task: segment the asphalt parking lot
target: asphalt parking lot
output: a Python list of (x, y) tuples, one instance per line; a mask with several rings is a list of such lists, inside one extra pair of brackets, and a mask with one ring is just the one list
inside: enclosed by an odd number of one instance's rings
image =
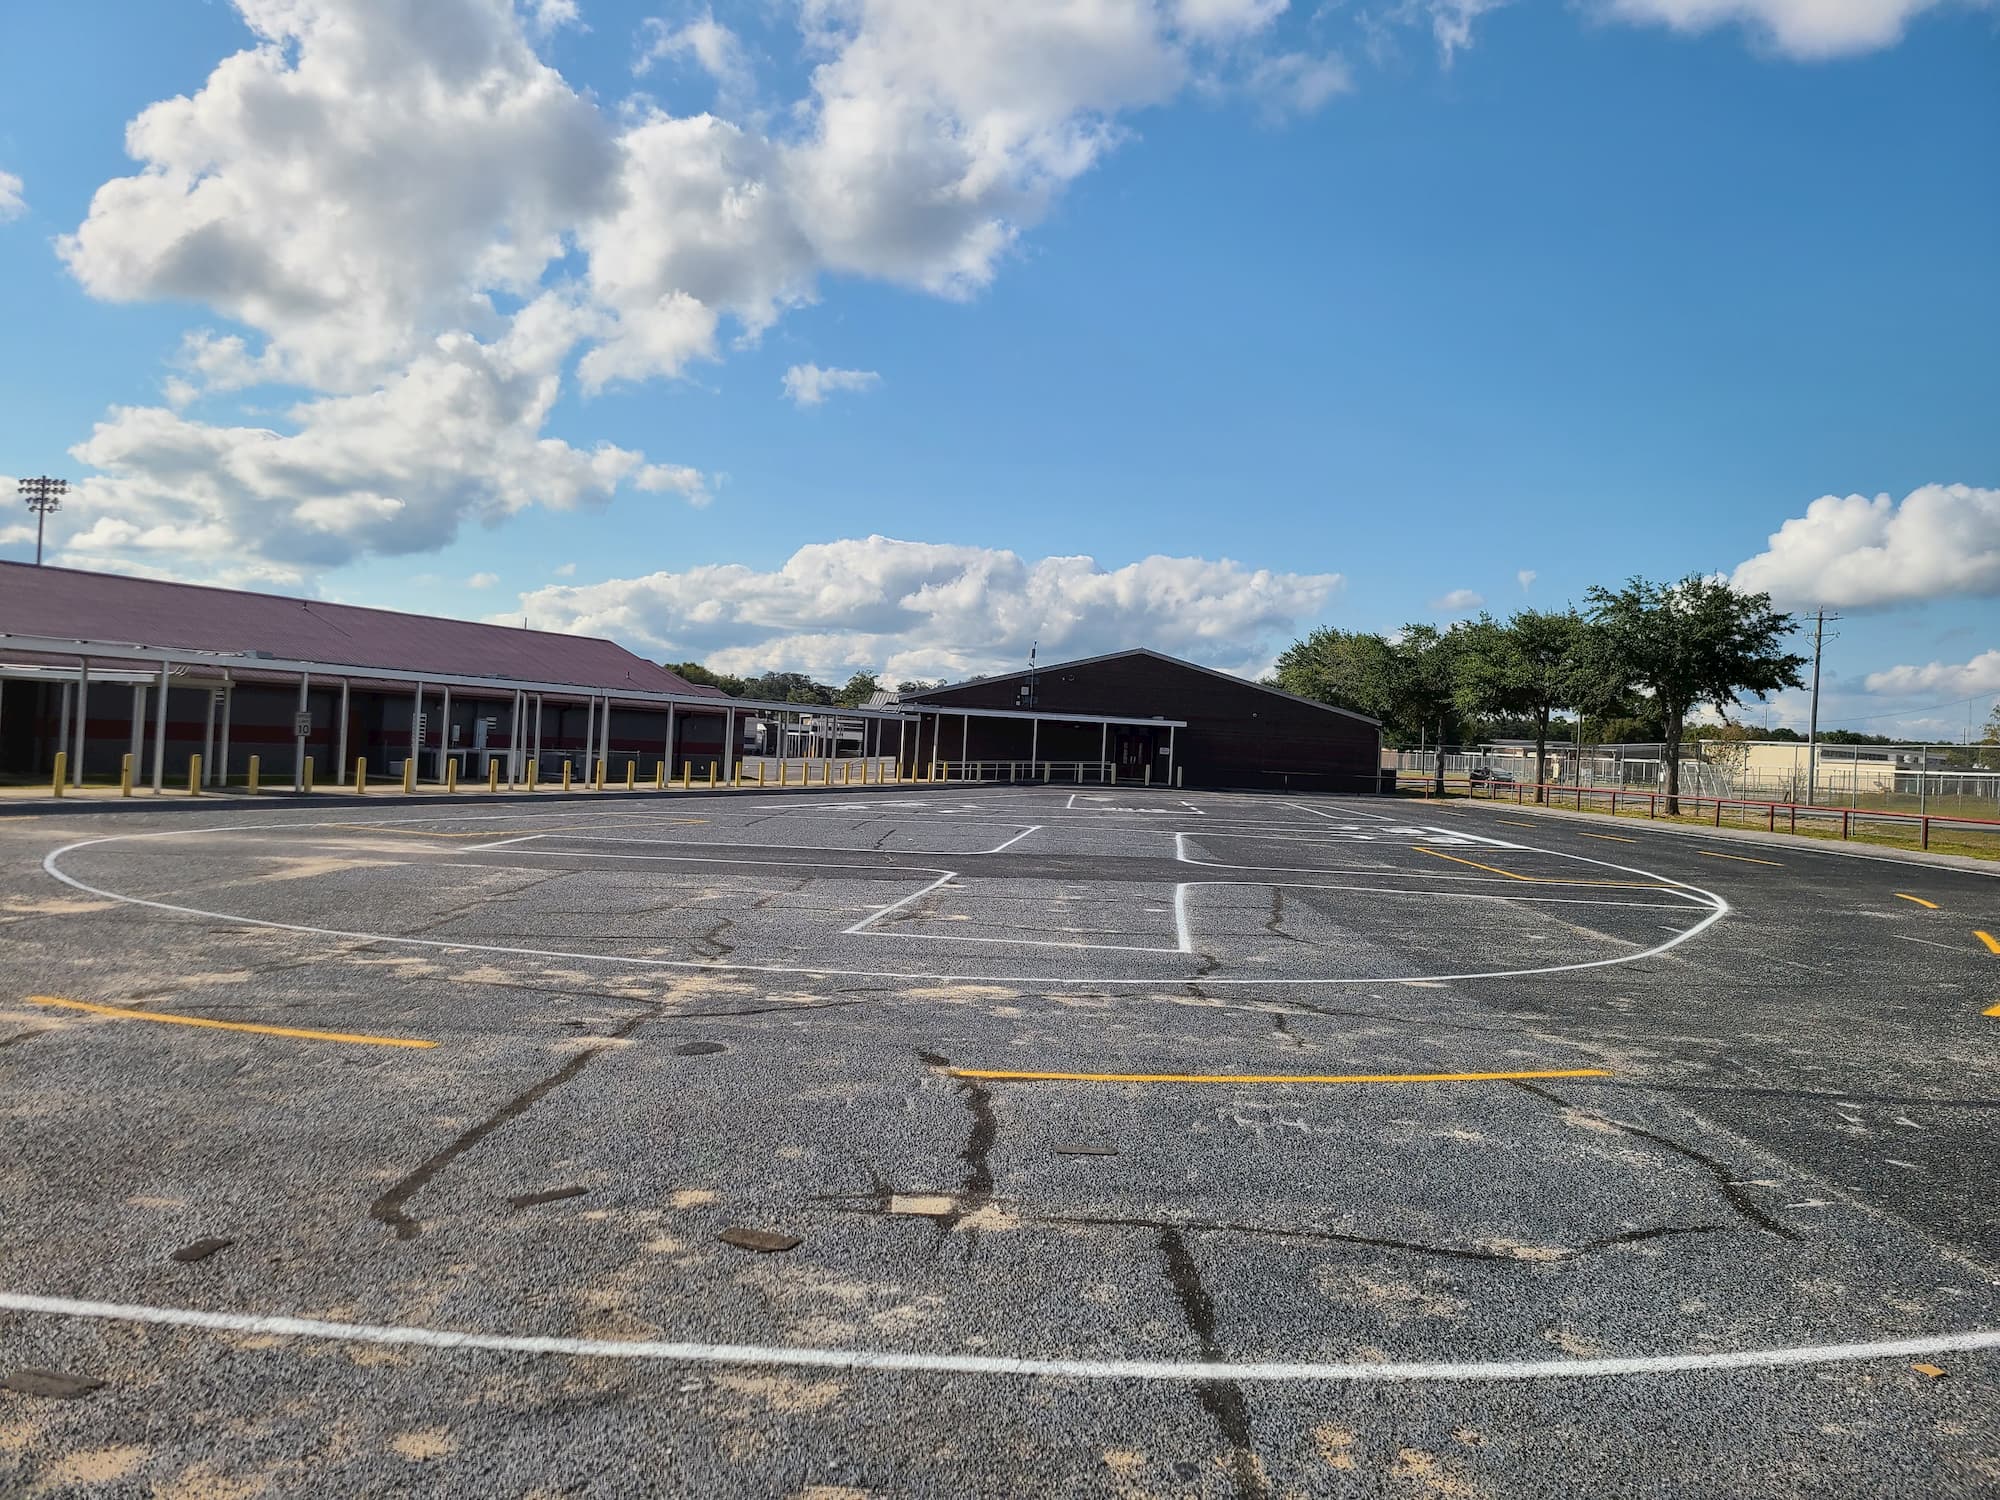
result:
[(335, 807), (274, 803), (0, 817), (0, 1493), (208, 1497), (294, 1494), (1415, 1496), (2000, 1494), (1999, 1116), (2000, 880), (1986, 873), (1534, 818), (1504, 807), (1088, 788), (941, 788)]

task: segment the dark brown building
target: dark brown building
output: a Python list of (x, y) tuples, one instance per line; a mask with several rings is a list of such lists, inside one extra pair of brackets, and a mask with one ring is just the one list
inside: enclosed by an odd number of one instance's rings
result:
[[(1379, 782), (1380, 724), (1372, 718), (1261, 686), (1228, 674), (1141, 648), (903, 695), (900, 706), (919, 714), (921, 727), (905, 763), (914, 771), (938, 758), (950, 762), (1028, 761), (1110, 762), (1118, 780), (1174, 784), (1207, 787), (1374, 793)], [(1064, 722), (1064, 714), (1088, 716), (1090, 722)]]

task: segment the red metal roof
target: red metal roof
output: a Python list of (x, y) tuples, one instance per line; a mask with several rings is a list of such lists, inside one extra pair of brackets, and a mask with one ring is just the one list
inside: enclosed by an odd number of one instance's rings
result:
[(608, 640), (282, 596), (0, 561), (0, 633), (209, 652), (265, 652), (277, 657), (345, 666), (573, 684), (586, 687), (725, 697), (717, 688), (694, 684)]

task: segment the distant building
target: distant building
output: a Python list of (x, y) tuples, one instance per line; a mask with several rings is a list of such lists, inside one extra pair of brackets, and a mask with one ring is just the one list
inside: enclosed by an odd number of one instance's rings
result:
[(1142, 648), (902, 694), (900, 707), (917, 716), (916, 750), (919, 764), (976, 762), (1108, 762), (1119, 782), (1301, 791), (1374, 792), (1379, 786), (1380, 724), (1373, 719)]

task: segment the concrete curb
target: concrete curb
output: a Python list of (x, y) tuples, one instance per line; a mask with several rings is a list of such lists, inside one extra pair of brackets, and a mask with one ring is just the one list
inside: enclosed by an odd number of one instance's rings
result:
[[(1605, 814), (1481, 799), (1450, 798), (1446, 804), (1452, 808), (1530, 816), (1597, 827), (1608, 826), (1643, 828), (1648, 832), (1702, 840), (1798, 850), (1835, 856), (1952, 869), (2000, 878), (2000, 861), (1850, 841), (1845, 842), (1757, 830), (1706, 827), (1654, 821), (1638, 822)], [(1422, 805), (1405, 796), (1372, 799), (1403, 806)]]

